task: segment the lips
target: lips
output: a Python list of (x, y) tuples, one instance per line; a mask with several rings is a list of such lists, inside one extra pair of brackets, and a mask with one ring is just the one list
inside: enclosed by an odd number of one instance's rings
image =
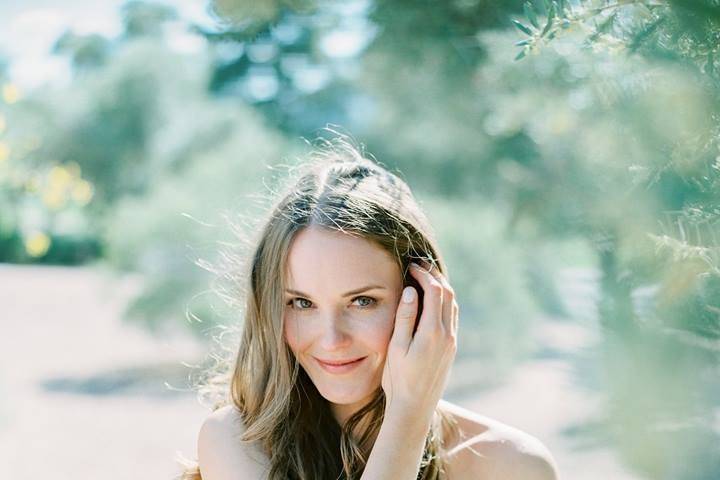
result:
[(326, 364), (331, 365), (343, 365), (348, 364), (366, 357), (357, 357), (357, 358), (345, 360), (330, 360), (316, 359), (319, 361)]
[(350, 372), (359, 366), (367, 357), (359, 357), (354, 359), (340, 360), (323, 360), (313, 357), (317, 362), (321, 368), (330, 373), (338, 374)]

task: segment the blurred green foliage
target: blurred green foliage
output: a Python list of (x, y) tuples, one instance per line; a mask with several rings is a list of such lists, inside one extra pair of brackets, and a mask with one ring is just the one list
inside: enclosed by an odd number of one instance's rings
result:
[(506, 215), (500, 210), (483, 204), (482, 198), (468, 198), (462, 203), (442, 197), (420, 198), (439, 239), (441, 248), (446, 257), (450, 278), (462, 306), (462, 333), (459, 337), (459, 352), (462, 357), (483, 358), (493, 366), (491, 380), (498, 381), (510, 372), (511, 368), (526, 356), (533, 346), (530, 336), (522, 333), (530, 330), (536, 321), (538, 314), (538, 305), (528, 293), (525, 271), (525, 253), (519, 244), (512, 241), (506, 233)]
[[(600, 216), (581, 215), (601, 220), (589, 232), (607, 234), (598, 245), (602, 272), (600, 318), (606, 334), (601, 358), (605, 373), (600, 388), (607, 393), (603, 429), (631, 465), (650, 478), (714, 479), (720, 469), (720, 430), (716, 427), (720, 385), (717, 374), (720, 332), (720, 176), (718, 124), (719, 79), (716, 64), (720, 34), (720, 6), (715, 2), (668, 1), (664, 2), (535, 2), (525, 4), (525, 23), (516, 21), (515, 26), (528, 37), (515, 44), (523, 50), (515, 57), (531, 69), (552, 50), (571, 59), (577, 72), (577, 58), (590, 57), (594, 62), (579, 69), (581, 81), (575, 83), (591, 101), (580, 103), (605, 107), (589, 121), (573, 113), (571, 120), (584, 128), (569, 128), (574, 135), (608, 132), (586, 158), (598, 157), (600, 167), (590, 188), (603, 185), (598, 176), (612, 180), (588, 206), (601, 206), (612, 198)], [(592, 128), (609, 119), (613, 120), (606, 129)]]
[(0, 261), (31, 262), (41, 258), (50, 263), (79, 263), (98, 256), (102, 247), (90, 230), (84, 211), (94, 195), (94, 187), (82, 174), (77, 162), (60, 163), (55, 156), (43, 154), (45, 126), (42, 119), (48, 112), (48, 106), (26, 99), (19, 87), (0, 75), (1, 94), (0, 99)]

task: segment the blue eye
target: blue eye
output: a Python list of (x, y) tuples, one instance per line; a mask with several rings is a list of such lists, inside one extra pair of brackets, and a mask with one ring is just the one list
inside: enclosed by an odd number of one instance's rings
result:
[(352, 300), (366, 300), (367, 302), (368, 303), (362, 302), (360, 302), (364, 304), (360, 305), (358, 305), (362, 308), (368, 308), (378, 302), (374, 298), (367, 296), (359, 296)]
[[(297, 297), (290, 300), (287, 305), (294, 309), (301, 310), (307, 310), (311, 308), (313, 302), (301, 297)], [(365, 296), (358, 296), (353, 299), (353, 303), (357, 301), (360, 303), (357, 306), (362, 309), (369, 308), (378, 302), (373, 297)]]
[[(305, 310), (309, 308), (312, 303), (308, 300), (303, 298), (297, 297), (299, 298), (294, 298), (289, 301), (288, 305), (294, 308), (301, 310)], [(306, 302), (308, 303), (306, 304), (300, 304), (306, 306), (297, 307), (298, 303), (294, 303), (297, 301), (302, 302)]]

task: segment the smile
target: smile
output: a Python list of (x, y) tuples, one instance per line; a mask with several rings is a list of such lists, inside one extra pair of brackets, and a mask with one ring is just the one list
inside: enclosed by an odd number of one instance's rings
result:
[(313, 357), (322, 368), (329, 373), (337, 374), (341, 374), (349, 372), (357, 368), (367, 357), (362, 357), (354, 360), (346, 361), (324, 361), (317, 358)]

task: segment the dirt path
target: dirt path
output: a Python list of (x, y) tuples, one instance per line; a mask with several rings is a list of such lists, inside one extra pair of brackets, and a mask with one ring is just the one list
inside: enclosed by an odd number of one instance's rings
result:
[[(121, 282), (92, 268), (28, 267), (0, 265), (0, 312), (2, 369), (0, 375), (0, 463), (7, 478), (18, 479), (170, 479), (178, 470), (172, 461), (177, 451), (194, 456), (196, 433), (206, 413), (192, 394), (167, 390), (165, 381), (172, 378), (181, 384), (186, 371), (179, 362), (195, 362), (204, 352), (197, 344), (182, 336), (155, 338), (120, 321), (122, 307), (139, 283), (132, 279)], [(543, 440), (554, 453), (565, 479), (590, 480), (640, 480), (623, 471), (611, 450), (604, 448), (579, 449), (573, 440), (562, 434), (563, 428), (589, 418), (598, 400), (573, 386), (569, 364), (561, 358), (537, 358), (519, 367), (503, 386), (485, 393), (456, 399), (459, 404), (523, 429)], [(595, 341), (589, 328), (566, 322), (547, 321), (535, 333), (539, 344), (562, 351), (581, 348)]]
[(164, 385), (164, 376), (177, 377), (181, 361), (193, 362), (199, 353), (198, 346), (184, 338), (155, 339), (144, 332), (121, 323), (118, 315), (137, 282), (118, 282), (96, 270), (67, 268), (0, 266), (0, 303), (3, 307), (0, 346), (3, 367), (0, 382), (3, 398), (0, 404), (0, 463), (7, 478), (20, 479), (117, 479), (170, 478), (175, 472), (173, 461), (176, 450), (194, 454), (196, 433), (205, 412), (190, 394), (169, 392)]

